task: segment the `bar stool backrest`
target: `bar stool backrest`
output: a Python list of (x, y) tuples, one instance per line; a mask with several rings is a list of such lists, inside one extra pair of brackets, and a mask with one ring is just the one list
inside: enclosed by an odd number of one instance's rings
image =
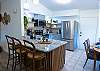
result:
[(7, 41), (8, 49), (9, 53), (11, 49), (12, 50), (13, 50), (14, 44), (13, 45), (14, 42), (11, 36), (5, 35)]
[(35, 51), (36, 53), (35, 47), (33, 43), (27, 40), (23, 40), (24, 42), (25, 47), (31, 50), (30, 52), (34, 53), (33, 54), (33, 59), (34, 61), (34, 57)]
[(27, 48), (31, 49), (31, 50), (35, 51), (35, 45), (31, 42), (27, 40), (22, 40), (24, 41), (24, 45), (28, 47)]
[(14, 42), (14, 48), (16, 53), (16, 49), (19, 48), (20, 50), (20, 55), (22, 54), (21, 50), (22, 52), (22, 46), (23, 48), (21, 41), (18, 39), (14, 37), (12, 37), (12, 38)]
[(14, 41), (14, 45), (22, 45), (21, 41), (18, 39), (14, 37), (12, 37), (13, 41)]

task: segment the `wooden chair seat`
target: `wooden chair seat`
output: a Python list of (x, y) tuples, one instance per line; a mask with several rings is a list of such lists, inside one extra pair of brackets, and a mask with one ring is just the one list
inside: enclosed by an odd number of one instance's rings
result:
[(46, 57), (44, 53), (36, 50), (35, 47), (35, 45), (31, 42), (27, 40), (23, 40), (24, 42), (25, 48), (29, 49), (31, 51), (27, 51), (25, 55), (25, 63), (24, 63), (27, 69), (25, 70), (27, 71), (31, 71), (29, 70), (36, 71), (45, 71)]
[[(20, 48), (16, 49), (16, 52), (19, 53), (20, 53)], [(23, 50), (22, 49), (21, 53), (25, 53), (27, 51)]]
[(25, 53), (26, 51), (30, 52), (30, 49), (25, 48), (24, 45), (19, 46), (21, 45), (16, 45), (15, 48), (16, 48), (16, 52), (19, 53), (20, 53), (20, 49), (21, 51), (21, 53)]
[[(44, 53), (35, 52), (34, 57), (35, 61), (37, 61), (43, 59), (45, 57)], [(27, 57), (31, 59), (33, 59), (33, 53), (31, 52), (27, 54)]]

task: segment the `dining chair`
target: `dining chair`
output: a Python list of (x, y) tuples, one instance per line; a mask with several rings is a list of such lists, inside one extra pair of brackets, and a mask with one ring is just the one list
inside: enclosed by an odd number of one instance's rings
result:
[(30, 71), (30, 70), (35, 71), (45, 71), (45, 62), (46, 62), (45, 58), (46, 58), (45, 54), (41, 52), (36, 50), (35, 47), (35, 45), (31, 42), (26, 40), (22, 40), (24, 41), (24, 46), (25, 44), (26, 48), (30, 49), (30, 51), (28, 50), (26, 55), (26, 59), (25, 63), (27, 63), (25, 65), (27, 66), (27, 70)]
[(8, 49), (8, 58), (7, 69), (8, 69), (9, 64), (12, 60), (12, 71), (13, 71), (14, 65), (14, 60), (15, 56), (13, 55), (15, 55), (14, 50), (14, 45), (13, 40), (11, 36), (5, 35), (7, 41)]
[[(94, 60), (95, 59), (94, 56), (94, 49), (91, 49), (90, 46), (90, 40), (88, 39), (86, 40), (85, 40), (84, 44), (83, 42), (85, 49), (86, 55), (87, 57), (85, 63), (83, 67), (84, 68), (88, 60), (89, 59)], [(96, 53), (96, 60), (100, 61), (100, 58), (98, 53)], [(94, 66), (95, 68), (95, 63)]]

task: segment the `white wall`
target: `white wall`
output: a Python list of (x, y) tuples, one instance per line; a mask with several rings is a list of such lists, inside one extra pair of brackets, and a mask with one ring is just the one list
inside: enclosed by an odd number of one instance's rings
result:
[(64, 21), (65, 20), (71, 21), (69, 20), (73, 21), (71, 20), (77, 20), (75, 21), (79, 22), (79, 18), (80, 14), (79, 11), (80, 13), (79, 9), (70, 9), (72, 10), (68, 10), (56, 11), (52, 11), (52, 17), (58, 17), (59, 19)]
[(24, 0), (21, 0), (21, 4), (20, 2), (21, 6), (21, 31), (23, 37), (24, 35), (24, 8), (23, 10), (24, 6)]
[(21, 28), (21, 7), (20, 0), (1, 0), (1, 12), (3, 16), (4, 12), (7, 12), (11, 17), (11, 22), (7, 25), (1, 24), (1, 42), (4, 50), (7, 51), (6, 43), (5, 34), (8, 34), (16, 37), (20, 37), (22, 35)]
[(28, 3), (29, 4), (29, 8), (28, 8), (30, 12), (40, 14), (50, 16), (52, 15), (52, 12), (50, 10), (40, 3), (39, 4), (35, 4), (31, 1), (33, 0), (24, 0), (24, 3)]
[(97, 34), (97, 38), (100, 38), (100, 1), (97, 3), (99, 4), (98, 7), (98, 17), (99, 15), (98, 20), (98, 29)]
[[(41, 15), (45, 15), (45, 18), (46, 20), (50, 18), (51, 15), (52, 17), (52, 12), (50, 10), (40, 3), (39, 4), (35, 4), (31, 1), (33, 0), (22, 0), (22, 1), (21, 5), (22, 3), (21, 7), (23, 10), (21, 12), (22, 19), (25, 13), (26, 16), (27, 14), (27, 16), (32, 18), (32, 13), (41, 14)], [(24, 25), (22, 23), (22, 32), (24, 36), (24, 27), (23, 29)], [(28, 6), (25, 6), (26, 5)], [(23, 14), (23, 13), (24, 13), (24, 14)]]
[[(1, 45), (1, 21), (0, 23), (0, 47)], [(1, 12), (1, 0), (0, 2), (0, 14)]]
[(82, 46), (84, 41), (88, 38), (90, 39), (91, 43), (95, 43), (96, 42), (96, 38), (97, 34), (96, 36), (97, 32), (98, 28), (97, 30), (98, 26), (97, 28), (98, 24), (98, 10), (96, 9), (91, 10), (93, 9), (89, 10), (80, 10), (80, 31), (82, 32), (82, 36), (80, 36), (80, 47), (84, 47)]
[[(82, 36), (78, 38), (80, 38), (79, 42), (80, 40), (79, 47), (83, 48), (81, 47), (84, 47), (80, 45), (83, 45), (84, 40), (88, 38), (90, 38), (91, 43), (92, 43), (96, 42), (98, 38), (97, 36), (97, 32), (98, 28), (97, 30), (98, 26), (97, 28), (98, 24), (98, 9), (92, 9), (82, 10), (76, 9), (72, 9), (72, 10), (58, 11), (53, 12), (53, 16), (52, 14), (53, 17), (58, 16), (70, 16), (68, 17), (73, 16), (78, 16), (77, 21), (78, 19), (79, 25), (79, 31), (82, 32)], [(65, 19), (68, 20), (66, 19), (71, 20), (69, 19), (73, 20), (73, 18), (68, 19), (70, 18)]]
[(52, 17), (53, 16), (70, 16), (79, 15), (79, 9), (71, 9), (73, 10), (69, 10), (57, 11), (53, 11)]
[(33, 11), (34, 12), (39, 14), (48, 15), (46, 16), (51, 16), (52, 14), (52, 12), (44, 6), (43, 5), (39, 3), (38, 5), (34, 5), (34, 3), (32, 7)]

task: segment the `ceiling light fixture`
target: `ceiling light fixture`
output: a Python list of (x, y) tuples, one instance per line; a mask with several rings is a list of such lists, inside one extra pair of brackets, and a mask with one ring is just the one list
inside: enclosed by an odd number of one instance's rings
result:
[(55, 0), (56, 3), (63, 4), (67, 4), (71, 2), (73, 0)]
[(33, 0), (33, 4), (36, 4), (36, 6), (39, 2), (39, 0)]

